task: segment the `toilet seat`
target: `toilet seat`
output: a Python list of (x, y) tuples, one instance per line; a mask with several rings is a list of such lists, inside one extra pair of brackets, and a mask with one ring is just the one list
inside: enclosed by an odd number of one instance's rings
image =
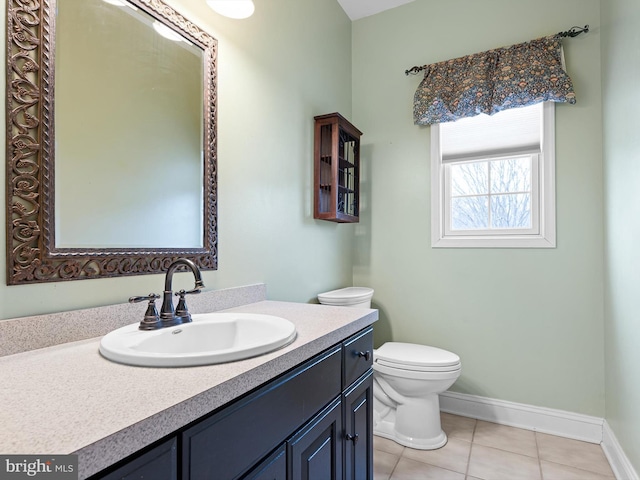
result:
[(387, 342), (378, 349), (374, 351), (374, 362), (381, 366), (407, 371), (420, 372), (449, 372), (458, 371), (461, 367), (461, 362), (459, 356), (451, 352), (439, 348), (428, 346), (408, 343), (396, 342)]

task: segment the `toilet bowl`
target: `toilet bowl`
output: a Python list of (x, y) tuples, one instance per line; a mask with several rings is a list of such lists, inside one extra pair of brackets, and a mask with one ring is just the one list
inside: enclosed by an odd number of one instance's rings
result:
[(446, 444), (447, 436), (441, 427), (438, 395), (448, 389), (454, 383), (461, 373), (461, 359), (455, 354), (435, 347), (399, 342), (387, 342), (374, 352), (373, 358), (374, 382), (374, 410), (373, 414), (374, 434), (390, 439), (402, 445), (417, 449), (427, 450), (440, 448)]
[[(438, 395), (448, 389), (461, 374), (461, 360), (456, 354), (434, 347), (409, 343), (387, 342), (373, 352), (373, 394), (374, 398), (373, 425), (374, 434), (390, 439), (402, 445), (417, 449), (427, 450), (440, 448), (446, 444), (447, 436), (441, 427)], [(338, 306), (370, 308), (374, 289), (363, 287), (349, 287), (319, 294), (318, 299), (321, 304)]]

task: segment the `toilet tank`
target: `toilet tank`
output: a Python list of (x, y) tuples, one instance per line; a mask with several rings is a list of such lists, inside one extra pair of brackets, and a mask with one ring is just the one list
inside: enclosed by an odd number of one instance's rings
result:
[(374, 291), (373, 289), (366, 287), (349, 287), (318, 294), (317, 298), (321, 304), (327, 305), (353, 307), (358, 308), (371, 308), (371, 301)]

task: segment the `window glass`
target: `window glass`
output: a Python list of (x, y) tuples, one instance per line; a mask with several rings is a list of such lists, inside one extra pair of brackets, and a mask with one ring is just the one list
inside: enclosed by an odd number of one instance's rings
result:
[(449, 165), (451, 182), (450, 231), (478, 229), (531, 228), (531, 156), (501, 160), (468, 162)]

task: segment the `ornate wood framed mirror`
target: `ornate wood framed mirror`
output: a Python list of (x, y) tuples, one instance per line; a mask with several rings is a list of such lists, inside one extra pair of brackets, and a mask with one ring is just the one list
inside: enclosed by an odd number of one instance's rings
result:
[(159, 0), (8, 0), (7, 17), (7, 281), (9, 285), (159, 273), (178, 257), (191, 258), (201, 269), (217, 269), (217, 134), (217, 40)]

